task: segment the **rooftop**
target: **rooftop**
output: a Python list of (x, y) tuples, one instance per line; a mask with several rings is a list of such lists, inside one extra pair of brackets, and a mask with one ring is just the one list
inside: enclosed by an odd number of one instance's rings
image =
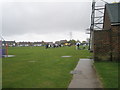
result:
[(111, 4), (106, 4), (106, 9), (108, 12), (108, 16), (109, 14), (111, 24), (120, 24), (120, 11), (119, 13), (120, 7), (120, 3), (109, 3)]

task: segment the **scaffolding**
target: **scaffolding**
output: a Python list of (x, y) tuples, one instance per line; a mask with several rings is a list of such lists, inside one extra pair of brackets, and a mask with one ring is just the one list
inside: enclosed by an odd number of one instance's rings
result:
[[(102, 30), (103, 28), (104, 16), (105, 4), (108, 3), (103, 0), (97, 1), (93, 0), (92, 4), (92, 8), (91, 19), (91, 25), (89, 31), (90, 29), (90, 34), (89, 32), (90, 36), (90, 41), (89, 48), (92, 52), (93, 51), (93, 47), (92, 46), (93, 42), (92, 37), (93, 39), (93, 31), (96, 30)], [(87, 28), (87, 30), (88, 30), (88, 29)]]
[(104, 14), (105, 4), (108, 3), (102, 0), (101, 1), (103, 2), (98, 2), (94, 0), (93, 0), (92, 5), (92, 9), (91, 20), (91, 24), (90, 29), (91, 31), (96, 30), (102, 30), (103, 28), (103, 24)]

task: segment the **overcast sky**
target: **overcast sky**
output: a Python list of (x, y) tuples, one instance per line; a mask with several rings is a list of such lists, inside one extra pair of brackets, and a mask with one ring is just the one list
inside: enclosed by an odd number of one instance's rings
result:
[[(70, 38), (70, 32), (72, 32), (72, 39), (83, 41), (90, 36), (85, 33), (86, 31), (86, 29), (90, 27), (91, 6), (91, 4), (92, 0), (66, 0), (62, 1), (58, 0), (34, 0), (8, 0), (10, 1), (6, 0), (2, 4), (2, 22), (1, 21), (0, 24), (2, 23), (2, 37), (3, 36), (5, 40), (25, 41), (43, 41), (41, 40), (48, 41), (55, 41), (67, 39), (68, 41)], [(109, 3), (111, 1), (118, 1), (116, 0), (109, 0)]]

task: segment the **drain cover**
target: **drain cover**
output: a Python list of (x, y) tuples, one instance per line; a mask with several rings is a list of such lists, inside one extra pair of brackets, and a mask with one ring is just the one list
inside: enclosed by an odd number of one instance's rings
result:
[(4, 57), (15, 57), (15, 55), (1, 55)]
[(63, 57), (73, 57), (71, 56), (60, 56)]
[(27, 61), (30, 62), (37, 62), (35, 61)]

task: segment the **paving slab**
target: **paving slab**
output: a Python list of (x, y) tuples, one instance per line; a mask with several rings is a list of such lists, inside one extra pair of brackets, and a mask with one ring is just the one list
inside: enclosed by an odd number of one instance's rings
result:
[(80, 59), (76, 67), (73, 71), (69, 72), (73, 74), (73, 79), (72, 79), (70, 84), (69, 84), (68, 88), (102, 88), (102, 86), (99, 80), (93, 67), (92, 68), (93, 60), (91, 59)]

